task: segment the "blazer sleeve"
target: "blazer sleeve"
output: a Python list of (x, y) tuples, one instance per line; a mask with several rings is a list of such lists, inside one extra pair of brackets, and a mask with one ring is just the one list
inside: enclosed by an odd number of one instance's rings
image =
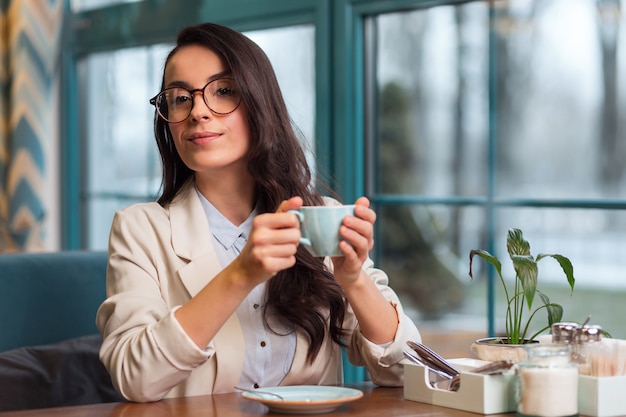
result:
[(372, 259), (368, 259), (363, 268), (368, 275), (375, 283), (381, 293), (395, 309), (398, 317), (398, 328), (393, 341), (387, 345), (382, 346), (372, 343), (362, 334), (353, 313), (349, 313), (351, 323), (347, 326), (353, 330), (347, 348), (348, 359), (355, 365), (366, 367), (373, 382), (381, 386), (402, 386), (404, 380), (402, 363), (407, 341), (421, 342), (421, 336), (417, 328), (410, 318), (406, 316), (396, 293), (389, 287), (387, 275), (381, 270), (374, 268)]
[(109, 372), (116, 389), (129, 400), (141, 402), (158, 400), (165, 396), (172, 388), (188, 377), (191, 371), (213, 355), (214, 351), (210, 345), (204, 350), (199, 349), (187, 335), (174, 317), (174, 311), (187, 295), (181, 290), (178, 301), (173, 295), (178, 291), (171, 291), (174, 280), (169, 278), (177, 272), (170, 265), (174, 257), (158, 247), (156, 242), (168, 242), (163, 234), (167, 227), (162, 227), (157, 223), (167, 224), (167, 215), (160, 206), (137, 205), (116, 213), (112, 225), (109, 244), (109, 259), (106, 284), (107, 298), (97, 312), (96, 323), (104, 338), (100, 353), (100, 358)]

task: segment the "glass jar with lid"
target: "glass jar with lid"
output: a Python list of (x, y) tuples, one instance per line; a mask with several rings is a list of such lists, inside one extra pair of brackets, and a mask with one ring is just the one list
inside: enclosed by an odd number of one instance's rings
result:
[(535, 344), (525, 346), (526, 354), (526, 359), (517, 365), (517, 416), (542, 417), (566, 417), (578, 415), (578, 366), (572, 359), (572, 345), (568, 344)]
[(577, 342), (574, 348), (574, 358), (579, 365), (579, 374), (596, 377), (611, 376), (617, 375), (617, 365), (618, 359), (616, 345), (612, 340), (603, 338), (603, 331), (601, 326), (597, 325), (584, 326), (580, 329), (576, 339)]

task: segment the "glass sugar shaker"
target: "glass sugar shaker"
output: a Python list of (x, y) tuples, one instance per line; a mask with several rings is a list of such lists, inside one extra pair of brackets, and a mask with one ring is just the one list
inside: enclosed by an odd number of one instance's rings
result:
[(596, 325), (582, 326), (577, 332), (575, 349), (573, 353), (574, 358), (579, 365), (579, 374), (597, 377), (602, 376), (612, 376), (616, 374), (617, 358), (617, 351), (611, 340), (603, 339), (603, 331), (601, 326)]
[(546, 343), (544, 344), (531, 344), (525, 345), (526, 359), (518, 364), (516, 372), (517, 382), (517, 415), (527, 417), (566, 417), (578, 415), (578, 364), (572, 360), (572, 344), (554, 343)]

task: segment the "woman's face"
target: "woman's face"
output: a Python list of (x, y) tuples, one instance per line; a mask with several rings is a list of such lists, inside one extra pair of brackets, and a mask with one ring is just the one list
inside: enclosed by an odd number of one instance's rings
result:
[[(211, 175), (221, 174), (227, 169), (240, 169), (242, 173), (247, 172), (247, 155), (250, 145), (250, 136), (242, 103), (234, 112), (223, 115), (213, 113), (207, 106), (200, 92), (196, 92), (193, 97), (193, 107), (188, 118), (182, 122), (169, 124), (176, 148), (183, 162), (198, 175), (206, 174)], [(191, 45), (180, 48), (167, 62), (164, 75), (164, 88), (181, 86), (190, 90), (203, 88), (208, 82), (221, 75), (228, 76), (227, 69), (221, 59), (211, 50), (199, 45)]]

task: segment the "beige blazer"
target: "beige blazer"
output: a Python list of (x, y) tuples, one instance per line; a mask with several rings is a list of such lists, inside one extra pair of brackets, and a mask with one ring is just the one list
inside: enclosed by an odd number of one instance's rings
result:
[[(99, 356), (110, 373), (115, 387), (128, 399), (134, 401), (153, 401), (166, 397), (187, 396), (231, 392), (239, 380), (244, 361), (244, 339), (237, 315), (233, 314), (205, 349), (199, 349), (185, 333), (174, 317), (175, 310), (199, 292), (221, 269), (214, 248), (208, 223), (194, 186), (190, 182), (166, 209), (155, 203), (137, 204), (116, 213), (111, 228), (107, 274), (107, 298), (98, 310), (96, 322), (104, 338)], [(394, 342), (385, 347), (374, 345), (363, 337), (351, 309), (347, 313), (344, 325), (352, 334), (346, 340), (350, 362), (367, 367), (374, 382), (383, 385), (398, 386), (402, 384), (402, 351), (407, 340), (420, 341), (420, 335), (412, 322), (405, 317), (396, 295), (387, 285), (387, 276), (369, 262), (363, 267), (397, 311), (400, 325)], [(306, 363), (307, 337), (298, 332), (295, 356), (291, 369), (280, 385), (329, 385), (342, 383), (341, 349), (327, 337), (318, 356), (312, 364)]]

